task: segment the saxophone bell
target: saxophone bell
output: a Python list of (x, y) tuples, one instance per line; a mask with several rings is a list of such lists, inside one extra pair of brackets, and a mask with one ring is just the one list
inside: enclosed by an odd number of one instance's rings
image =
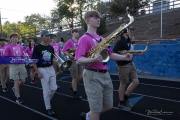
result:
[(103, 63), (107, 63), (109, 61), (110, 57), (108, 52), (107, 49), (103, 49), (100, 53), (101, 56), (103, 60), (102, 61)]

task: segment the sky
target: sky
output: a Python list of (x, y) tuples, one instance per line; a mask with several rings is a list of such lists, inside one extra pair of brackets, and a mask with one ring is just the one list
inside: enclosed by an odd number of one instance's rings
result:
[(16, 22), (20, 21), (24, 21), (24, 17), (30, 15), (34, 13), (38, 13), (42, 15), (50, 16), (50, 11), (56, 7), (56, 2), (55, 4), (54, 0), (0, 0), (0, 12), (1, 10), (2, 23), (6, 22), (4, 21)]
[[(56, 5), (55, 0), (0, 0), (0, 8), (2, 20), (1, 20), (3, 24), (6, 21), (10, 21), (11, 23), (13, 22), (24, 21), (24, 17), (30, 15), (34, 13), (40, 13), (43, 17), (43, 15), (50, 16), (50, 13), (52, 9), (56, 7)], [(108, 0), (101, 0), (104, 1), (110, 1)]]
[[(56, 7), (56, 4), (54, 0), (0, 0), (0, 8), (2, 20), (1, 20), (3, 24), (6, 21), (10, 21), (11, 23), (13, 22), (24, 21), (24, 17), (30, 15), (34, 13), (38, 13), (42, 15), (50, 16), (50, 11)], [(111, 1), (109, 0), (101, 0), (104, 1)], [(169, 0), (171, 1), (173, 0)]]

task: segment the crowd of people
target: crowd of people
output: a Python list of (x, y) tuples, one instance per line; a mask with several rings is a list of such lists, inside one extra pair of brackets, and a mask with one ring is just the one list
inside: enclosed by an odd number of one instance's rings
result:
[[(0, 77), (2, 89), (2, 92), (6, 93), (8, 89), (6, 85), (8, 80), (13, 80), (14, 85), (12, 89), (16, 98), (15, 101), (19, 104), (25, 102), (21, 96), (20, 91), (23, 84), (27, 79), (34, 85), (37, 79), (40, 79), (43, 91), (43, 96), (45, 108), (47, 110), (47, 114), (52, 116), (56, 115), (51, 106), (51, 100), (56, 91), (58, 87), (56, 81), (57, 74), (61, 73), (64, 71), (60, 68), (63, 63), (59, 63), (59, 57), (67, 61), (63, 57), (67, 58), (71, 61), (69, 69), (72, 77), (72, 84), (70, 88), (73, 94), (73, 98), (78, 99), (82, 98), (77, 94), (78, 90), (78, 85), (81, 79), (83, 80), (84, 86), (88, 101), (89, 105), (89, 112), (81, 114), (82, 118), (89, 120), (100, 120), (101, 113), (111, 109), (113, 106), (113, 86), (112, 81), (110, 75), (108, 71), (107, 63), (102, 62), (104, 58), (99, 54), (97, 54), (93, 57), (89, 57), (88, 55), (91, 50), (95, 48), (98, 44), (104, 40), (102, 36), (98, 35), (97, 29), (100, 25), (100, 21), (101, 15), (96, 11), (89, 11), (84, 14), (84, 19), (87, 26), (87, 31), (83, 35), (79, 37), (79, 31), (76, 29), (71, 30), (71, 38), (64, 42), (57, 42), (57, 36), (46, 31), (41, 32), (40, 40), (40, 44), (35, 44), (34, 40), (32, 39), (29, 40), (29, 44), (25, 46), (19, 43), (20, 37), (18, 34), (14, 33), (9, 36), (10, 41), (0, 40), (0, 56), (7, 57), (16, 57), (20, 56), (26, 57), (37, 60), (37, 63), (27, 64), (10, 64), (0, 63)], [(124, 54), (119, 54), (119, 51), (133, 49), (132, 44), (128, 29), (124, 29), (121, 33), (121, 37), (117, 41), (114, 46), (114, 48), (109, 47), (105, 48), (110, 58), (111, 59), (117, 61), (119, 72), (120, 85), (119, 86), (119, 106), (125, 105), (129, 97), (136, 87), (138, 86), (139, 82), (135, 66), (133, 62), (133, 55), (128, 53)]]

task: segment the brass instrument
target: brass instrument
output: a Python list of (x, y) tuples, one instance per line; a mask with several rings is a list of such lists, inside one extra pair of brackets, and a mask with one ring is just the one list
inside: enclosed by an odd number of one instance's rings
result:
[(69, 49), (68, 51), (64, 53), (68, 59), (73, 60), (74, 58), (75, 49)]
[(96, 56), (94, 55), (100, 54), (102, 56), (103, 60), (102, 62), (108, 62), (109, 58), (110, 58), (108, 53), (106, 49), (112, 41), (122, 30), (130, 26), (134, 21), (134, 17), (129, 14), (128, 9), (127, 7), (126, 11), (127, 10), (129, 21), (127, 24), (123, 24), (118, 27), (115, 31), (106, 37), (105, 36), (104, 40), (101, 41), (95, 48), (91, 49), (89, 53), (88, 52), (88, 57), (93, 58)]
[(148, 42), (143, 50), (126, 50), (118, 51), (118, 53), (123, 54), (129, 53), (132, 54), (143, 54), (144, 53), (148, 50), (148, 46), (149, 42)]
[(58, 67), (63, 71), (67, 70), (69, 67), (70, 69), (70, 67), (72, 63), (72, 61), (68, 59), (64, 59), (61, 57), (52, 53), (54, 57), (55, 57), (58, 64)]

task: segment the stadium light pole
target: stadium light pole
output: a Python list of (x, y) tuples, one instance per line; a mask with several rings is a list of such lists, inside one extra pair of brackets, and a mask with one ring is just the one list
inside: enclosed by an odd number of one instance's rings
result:
[(2, 23), (2, 19), (8, 19), (6, 18), (2, 18), (1, 13), (1, 9), (3, 8), (0, 8), (0, 34), (1, 36), (3, 32)]
[(163, 1), (161, 0), (161, 22), (160, 33), (160, 37), (161, 39), (163, 35), (162, 28), (163, 30), (163, 26), (162, 21), (163, 23), (162, 19), (163, 15), (162, 17), (163, 10), (162, 9), (163, 5)]

